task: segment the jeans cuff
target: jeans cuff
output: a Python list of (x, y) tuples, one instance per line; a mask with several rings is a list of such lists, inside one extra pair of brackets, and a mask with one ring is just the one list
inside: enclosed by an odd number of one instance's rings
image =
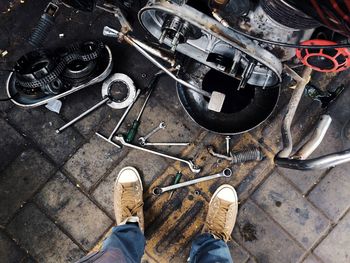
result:
[(120, 225), (125, 225), (127, 223), (138, 223), (139, 225), (139, 217), (135, 216), (131, 216), (131, 217), (126, 218), (124, 221), (119, 224)]

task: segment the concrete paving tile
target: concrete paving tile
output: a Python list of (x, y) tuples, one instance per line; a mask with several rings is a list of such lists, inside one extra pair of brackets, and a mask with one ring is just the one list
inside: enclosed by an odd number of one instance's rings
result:
[(103, 140), (97, 136), (93, 136), (88, 143), (84, 144), (65, 164), (64, 169), (68, 172), (78, 181), (80, 185), (88, 189), (96, 183), (113, 165), (115, 161), (116, 161), (124, 155), (123, 151)]
[[(14, 104), (10, 101), (1, 101), (0, 106), (0, 112), (3, 114), (8, 110), (14, 106)], [(5, 87), (6, 83), (9, 73), (4, 71), (0, 71), (0, 85), (1, 87)], [(8, 98), (5, 88), (1, 88), (3, 89), (0, 89), (0, 98), (3, 99)], [(3, 63), (2, 68), (6, 67), (4, 62), (4, 65)]]
[(232, 237), (240, 243), (256, 258), (259, 263), (273, 263), (288, 262), (292, 263), (297, 262), (300, 257), (304, 252), (302, 248), (297, 245), (281, 228), (268, 218), (264, 212), (255, 205), (252, 201), (248, 200), (239, 210), (237, 221)]
[(10, 233), (18, 242), (22, 247), (29, 251), (30, 254), (39, 262), (55, 263), (62, 262), (74, 262), (83, 256), (84, 252), (70, 239), (52, 222), (41, 212), (37, 208), (35, 205), (30, 203), (26, 205), (8, 226), (7, 228)]
[(140, 174), (141, 178), (143, 182), (144, 191), (147, 191), (148, 186), (168, 167), (168, 163), (161, 157), (154, 155), (149, 155), (145, 159), (145, 153), (135, 150), (131, 150), (129, 154), (123, 159), (121, 161), (114, 169), (99, 185), (94, 191), (93, 194), (94, 198), (108, 211), (110, 215), (114, 217), (113, 199), (114, 185), (115, 180), (117, 176), (121, 169), (127, 166), (132, 166), (136, 168)]
[[(314, 185), (318, 183), (319, 179), (325, 174), (326, 170), (301, 171), (289, 169), (279, 168), (282, 174), (288, 178), (304, 193), (308, 192)], [(329, 129), (326, 134), (326, 135), (321, 144), (316, 150), (309, 158), (310, 159), (318, 157), (335, 152), (343, 150), (341, 138), (341, 128), (342, 128), (336, 120), (333, 120)], [(308, 135), (305, 139), (310, 137)]]
[(266, 212), (307, 249), (314, 244), (327, 229), (331, 223), (284, 179), (279, 174), (275, 173), (265, 181), (263, 185), (259, 187), (257, 191), (253, 194), (252, 199)]
[(347, 214), (338, 224), (332, 231), (318, 246), (314, 251), (315, 255), (319, 256), (325, 263), (337, 262), (338, 263), (346, 263), (350, 262), (350, 213)]
[(70, 233), (74, 239), (80, 243), (86, 250), (90, 250), (95, 244), (99, 238), (108, 228), (112, 224), (112, 220), (105, 215), (97, 206), (82, 193), (60, 172), (51, 180), (50, 180), (36, 197), (35, 201), (48, 212), (48, 213), (59, 225)]
[(338, 220), (350, 206), (350, 176), (349, 178), (350, 165), (349, 163), (333, 168), (328, 174), (309, 194), (309, 198), (315, 205), (326, 213), (326, 215), (334, 221)]
[(303, 263), (321, 263), (321, 261), (316, 258), (313, 254), (309, 254), (302, 262)]
[(26, 255), (26, 253), (22, 250), (8, 237), (1, 231), (0, 232), (0, 262), (8, 263), (21, 262), (21, 261)]
[(15, 124), (22, 132), (35, 140), (44, 151), (48, 153), (53, 160), (59, 164), (62, 164), (79, 146), (82, 142), (82, 137), (78, 133), (71, 129), (66, 130), (60, 134), (58, 134), (54, 131), (65, 124), (56, 113), (51, 112), (45, 108), (41, 108), (29, 110), (25, 110), (18, 108), (14, 108), (9, 115), (10, 122)]
[(21, 206), (24, 203), (47, 181), (54, 171), (53, 165), (47, 161), (44, 157), (34, 150), (29, 150), (24, 152), (4, 171), (0, 177), (0, 224), (5, 224)]
[(227, 244), (229, 248), (233, 262), (238, 263), (244, 263), (248, 260), (249, 256), (249, 254), (238, 244), (234, 241), (232, 240), (227, 243)]
[(11, 161), (17, 157), (17, 156), (25, 147), (26, 142), (24, 138), (12, 127), (7, 123), (4, 119), (0, 118), (0, 128), (1, 126), (0, 133), (0, 147), (1, 151), (0, 160), (0, 171), (4, 169)]

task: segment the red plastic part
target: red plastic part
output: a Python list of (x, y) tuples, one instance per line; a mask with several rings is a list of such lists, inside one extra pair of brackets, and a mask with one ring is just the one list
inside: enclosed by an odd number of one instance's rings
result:
[[(322, 49), (307, 49), (304, 48), (296, 50), (296, 55), (301, 62), (305, 65), (312, 68), (317, 71), (322, 72), (339, 72), (348, 69), (350, 66), (350, 50), (347, 48)], [(328, 45), (330, 46), (338, 44), (336, 42), (325, 40), (321, 40), (315, 39), (317, 40), (311, 40), (305, 41), (300, 44), (305, 45)], [(316, 64), (319, 63), (319, 65)]]

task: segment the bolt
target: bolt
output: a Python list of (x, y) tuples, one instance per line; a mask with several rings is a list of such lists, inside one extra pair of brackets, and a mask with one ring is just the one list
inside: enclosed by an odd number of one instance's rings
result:
[(229, 158), (230, 156), (230, 143), (231, 137), (229, 136), (227, 136), (225, 137), (226, 141), (226, 154)]

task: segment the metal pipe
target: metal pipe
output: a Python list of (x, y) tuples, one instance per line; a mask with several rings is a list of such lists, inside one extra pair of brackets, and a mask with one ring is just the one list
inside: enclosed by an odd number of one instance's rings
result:
[(61, 132), (72, 125), (77, 122), (83, 118), (87, 115), (95, 110), (108, 102), (111, 99), (108, 97), (106, 98), (105, 98), (101, 101), (86, 111), (84, 112), (80, 115), (75, 118), (60, 128), (56, 130), (56, 133), (60, 133)]
[(293, 144), (291, 132), (291, 125), (296, 111), (304, 91), (306, 84), (309, 82), (311, 73), (312, 73), (312, 69), (308, 67), (305, 68), (302, 74), (301, 78), (291, 69), (287, 66), (285, 66), (286, 72), (292, 76), (297, 82), (297, 84), (294, 90), (291, 98), (287, 107), (287, 112), (283, 120), (282, 129), (281, 128), (282, 135), (283, 149), (278, 153), (278, 157), (285, 158), (289, 157), (291, 153), (293, 148)]
[(121, 38), (126, 42), (137, 49), (140, 53), (153, 63), (156, 66), (162, 70), (172, 78), (176, 81), (190, 89), (206, 97), (211, 98), (211, 93), (210, 93), (199, 88), (181, 79), (176, 77), (172, 72), (161, 64), (150, 55), (141, 47), (135, 42), (133, 38), (122, 33), (114, 29), (107, 26), (105, 26), (103, 31), (103, 35), (106, 36), (121, 39)]
[(275, 164), (280, 167), (291, 169), (300, 170), (318, 170), (330, 168), (347, 162), (350, 162), (350, 149), (340, 152), (334, 153), (320, 157), (312, 159), (306, 160), (299, 160), (286, 158), (282, 158), (276, 157), (275, 160)]
[(321, 143), (332, 121), (332, 118), (328, 115), (322, 115), (319, 122), (318, 123), (309, 140), (297, 151), (292, 158), (295, 159), (305, 160), (306, 159), (314, 152)]

